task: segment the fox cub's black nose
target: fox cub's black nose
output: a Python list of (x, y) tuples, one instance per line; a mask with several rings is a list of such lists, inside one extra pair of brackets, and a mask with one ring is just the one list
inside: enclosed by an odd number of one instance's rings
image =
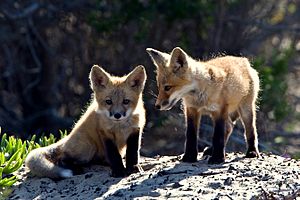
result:
[(159, 105), (155, 105), (155, 108), (158, 110), (160, 110), (161, 106)]
[(167, 106), (169, 104), (168, 100), (165, 100), (162, 102), (162, 106)]
[(119, 113), (115, 113), (114, 116), (114, 118), (119, 119), (121, 118), (121, 114)]

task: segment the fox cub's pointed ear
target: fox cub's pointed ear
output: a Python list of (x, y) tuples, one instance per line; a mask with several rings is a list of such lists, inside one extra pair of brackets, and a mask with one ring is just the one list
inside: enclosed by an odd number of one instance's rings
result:
[(151, 48), (147, 48), (146, 50), (148, 54), (149, 54), (152, 59), (153, 63), (159, 68), (160, 67), (165, 67), (170, 57), (170, 55), (166, 53), (161, 52), (157, 50)]
[(171, 54), (170, 67), (174, 68), (171, 70), (175, 73), (184, 69), (188, 66), (187, 61), (187, 55), (180, 47), (176, 47), (172, 50)]
[(145, 84), (146, 78), (147, 77), (146, 72), (144, 67), (145, 66), (139, 65), (127, 76), (126, 81), (133, 89), (143, 89)]
[(108, 83), (110, 78), (109, 79), (109, 74), (102, 69), (102, 68), (97, 65), (94, 65), (91, 70), (89, 77), (90, 78), (90, 82), (92, 90), (100, 89), (105, 87)]

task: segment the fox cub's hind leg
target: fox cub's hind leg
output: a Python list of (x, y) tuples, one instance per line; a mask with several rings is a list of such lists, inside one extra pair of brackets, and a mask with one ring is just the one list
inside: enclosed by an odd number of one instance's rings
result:
[(246, 106), (242, 107), (239, 109), (240, 113), (243, 123), (245, 131), (246, 141), (247, 139), (248, 148), (246, 153), (246, 157), (249, 158), (259, 157), (258, 144), (257, 132), (256, 127), (256, 118), (255, 105), (252, 105), (252, 107)]
[(190, 108), (186, 108), (186, 121), (187, 127), (186, 134), (185, 151), (184, 155), (182, 159), (183, 162), (196, 162), (197, 160), (198, 150), (197, 139), (198, 135), (199, 127), (200, 122), (201, 114), (197, 109), (189, 107)]
[(106, 139), (104, 142), (106, 155), (108, 161), (111, 167), (112, 171), (112, 176), (115, 177), (124, 177), (126, 174), (125, 168), (122, 161), (122, 158), (116, 145), (114, 141), (110, 139)]
[(127, 174), (129, 174), (140, 171), (139, 170), (137, 164), (138, 164), (139, 154), (140, 140), (140, 136), (139, 129), (138, 131), (131, 134), (127, 140), (126, 159), (126, 170)]
[[(235, 112), (231, 113), (228, 119), (225, 123), (225, 127), (226, 131), (225, 129), (224, 141), (225, 141), (224, 145), (226, 148), (226, 145), (230, 136), (232, 133), (234, 126), (235, 121), (239, 118), (239, 114), (236, 110)], [(213, 149), (211, 145), (210, 147), (206, 147), (203, 151), (203, 156), (211, 156), (213, 151)]]
[(214, 118), (215, 125), (213, 137), (212, 146), (212, 154), (208, 161), (209, 164), (216, 164), (223, 163), (225, 160), (225, 145), (232, 131), (232, 122), (231, 117), (228, 112), (228, 107), (224, 106), (220, 111), (212, 114), (213, 120)]
[(219, 118), (215, 120), (215, 125), (213, 137), (212, 146), (212, 152), (211, 156), (208, 161), (209, 164), (217, 164), (221, 163), (225, 161), (225, 139), (224, 141), (226, 129), (225, 121), (223, 118)]

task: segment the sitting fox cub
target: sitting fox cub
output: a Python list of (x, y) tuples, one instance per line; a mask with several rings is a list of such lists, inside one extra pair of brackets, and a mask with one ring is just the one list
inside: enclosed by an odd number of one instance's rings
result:
[(256, 120), (255, 103), (258, 95), (259, 87), (259, 78), (257, 72), (251, 67), (247, 58), (229, 56), (219, 57), (205, 62), (197, 61), (188, 56), (180, 47), (175, 47), (170, 55), (147, 47), (147, 50), (157, 68), (157, 80), (159, 92), (156, 103), (156, 108), (160, 110), (169, 110), (181, 99), (183, 99), (187, 126), (185, 152), (182, 160), (185, 162), (193, 162), (197, 161), (197, 139), (201, 114), (209, 114), (212, 118), (215, 125), (212, 146), (204, 151), (204, 155), (211, 155), (208, 162), (211, 164), (221, 163), (225, 161), (225, 146), (233, 128), (233, 122), (240, 117), (244, 124), (248, 146), (246, 157), (259, 157), (258, 144), (256, 128)]
[[(145, 112), (142, 97), (142, 93), (146, 78), (145, 70), (143, 66), (136, 67), (129, 75), (122, 77), (114, 77), (110, 75), (101, 68), (95, 65), (91, 68), (90, 77), (91, 87), (94, 93), (93, 101), (81, 118), (77, 123), (70, 134), (56, 143), (49, 146), (36, 149), (30, 152), (25, 162), (27, 166), (33, 174), (53, 178), (65, 178), (73, 176), (75, 166), (86, 164), (92, 161), (101, 161), (108, 162), (112, 170), (112, 176), (117, 177), (121, 177), (136, 171), (138, 162), (141, 135), (145, 122)], [(124, 155), (126, 149), (126, 170), (123, 164), (122, 158)]]

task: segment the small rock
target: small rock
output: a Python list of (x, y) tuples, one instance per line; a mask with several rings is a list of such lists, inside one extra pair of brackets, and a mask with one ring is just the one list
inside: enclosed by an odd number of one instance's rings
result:
[(122, 195), (124, 194), (120, 191), (118, 191), (114, 193), (113, 196), (120, 197), (124, 196)]
[(203, 189), (202, 194), (209, 194), (209, 191), (208, 190), (204, 190)]
[(173, 188), (178, 188), (184, 186), (178, 182), (177, 182), (173, 184), (172, 187)]
[(245, 177), (251, 177), (251, 172), (250, 171), (246, 171), (243, 175)]
[(46, 181), (41, 181), (41, 184), (46, 184)]
[(234, 179), (231, 177), (227, 177), (229, 178), (225, 179), (224, 184), (225, 185), (229, 186), (230, 184), (231, 186)]
[(94, 175), (90, 173), (89, 173), (85, 175), (85, 179), (88, 179), (92, 177)]
[(266, 181), (270, 179), (271, 177), (267, 174), (261, 178), (262, 181)]
[(192, 187), (186, 187), (188, 188), (184, 189), (184, 191), (193, 191)]
[(219, 182), (214, 182), (216, 183), (210, 183), (209, 186), (210, 187), (214, 189), (217, 189), (221, 187), (223, 185)]
[(229, 172), (231, 172), (237, 169), (232, 165), (230, 165), (228, 169)]

